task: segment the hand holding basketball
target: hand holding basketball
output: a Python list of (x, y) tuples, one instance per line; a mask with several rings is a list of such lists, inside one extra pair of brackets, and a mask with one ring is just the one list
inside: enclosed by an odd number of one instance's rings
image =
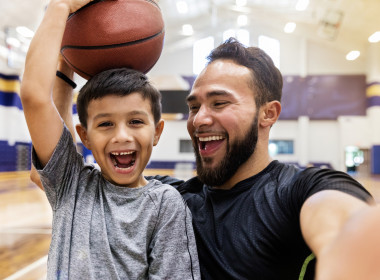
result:
[(90, 2), (94, 0), (68, 0), (70, 9), (70, 13), (73, 13)]
[[(146, 73), (154, 66), (160, 56), (163, 47), (164, 31), (164, 23), (160, 9), (154, 0), (94, 0), (70, 15), (67, 21), (61, 47), (61, 53), (68, 64), (78, 74), (87, 79), (98, 73), (107, 69), (124, 67), (131, 68)], [(72, 1), (81, 2), (77, 0), (70, 0)]]

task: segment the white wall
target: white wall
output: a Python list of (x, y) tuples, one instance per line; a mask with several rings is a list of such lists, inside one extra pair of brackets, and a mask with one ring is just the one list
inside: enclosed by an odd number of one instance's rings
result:
[(9, 145), (13, 145), (17, 142), (30, 142), (31, 140), (27, 127), (24, 115), (22, 110), (21, 110), (16, 107), (0, 106), (0, 140), (8, 141)]
[(180, 153), (179, 140), (190, 140), (189, 134), (188, 134), (186, 126), (186, 121), (180, 120), (182, 121), (165, 121), (164, 129), (159, 142), (157, 146), (153, 150), (151, 160), (160, 161), (194, 161), (194, 157), (193, 153)]
[(307, 45), (307, 66), (308, 64), (307, 73), (310, 75), (327, 74), (366, 74), (366, 62), (363, 56), (354, 61), (348, 61), (344, 58), (347, 54), (333, 48), (328, 48), (317, 43), (309, 41)]

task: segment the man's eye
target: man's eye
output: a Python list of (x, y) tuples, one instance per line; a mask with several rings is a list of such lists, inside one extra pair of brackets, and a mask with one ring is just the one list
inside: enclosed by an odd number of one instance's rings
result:
[(215, 102), (214, 105), (216, 107), (220, 107), (225, 105), (229, 102), (223, 101), (219, 101), (221, 102)]
[(189, 111), (194, 111), (198, 110), (199, 106), (195, 105), (188, 105), (189, 109)]

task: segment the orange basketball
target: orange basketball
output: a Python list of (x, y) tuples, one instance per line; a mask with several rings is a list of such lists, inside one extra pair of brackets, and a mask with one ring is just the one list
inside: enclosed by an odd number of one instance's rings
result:
[(155, 65), (161, 54), (163, 46), (164, 36), (164, 23), (161, 11), (156, 2), (152, 0), (100, 0), (93, 1), (69, 16), (63, 38), (61, 48), (61, 53), (64, 59), (77, 74), (87, 79), (102, 71), (113, 68), (128, 67), (146, 73)]

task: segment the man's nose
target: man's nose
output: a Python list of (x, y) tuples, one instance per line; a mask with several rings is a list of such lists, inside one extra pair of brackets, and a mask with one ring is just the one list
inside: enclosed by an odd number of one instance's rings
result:
[(203, 126), (211, 125), (212, 123), (212, 113), (209, 108), (208, 108), (205, 106), (201, 106), (196, 114), (193, 119), (193, 126), (196, 128)]

